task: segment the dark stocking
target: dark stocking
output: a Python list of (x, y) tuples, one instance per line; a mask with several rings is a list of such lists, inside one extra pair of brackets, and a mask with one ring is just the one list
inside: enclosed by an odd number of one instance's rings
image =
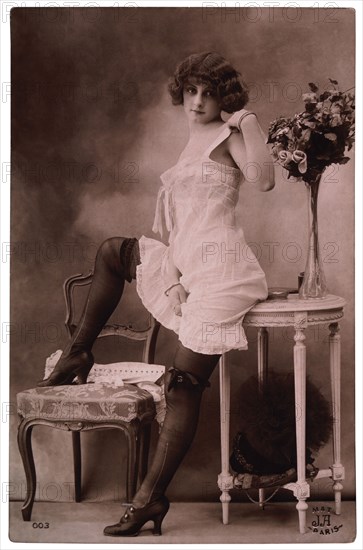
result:
[(123, 292), (125, 280), (131, 281), (131, 277), (135, 278), (135, 274), (130, 272), (130, 255), (126, 252), (130, 251), (128, 242), (132, 240), (121, 237), (114, 237), (108, 239), (102, 243), (98, 250), (95, 262), (94, 273), (90, 289), (80, 322), (79, 323), (70, 343), (64, 351), (64, 355), (71, 351), (89, 351), (101, 330), (115, 309), (119, 302)]
[(140, 259), (137, 239), (131, 239), (119, 237), (115, 237), (105, 240), (98, 250), (95, 262), (93, 278), (82, 316), (69, 344), (67, 345), (49, 378), (38, 383), (38, 386), (45, 386), (70, 384), (77, 375), (79, 383), (85, 383), (89, 372), (93, 364), (93, 357), (91, 351), (93, 344), (99, 333), (116, 307), (121, 297), (124, 287), (125, 280), (131, 282), (132, 278), (136, 278), (136, 266)]
[(158, 441), (152, 464), (140, 488), (133, 499), (134, 507), (141, 507), (163, 495), (192, 442), (197, 428), (201, 400), (204, 389), (209, 384), (208, 380), (219, 360), (220, 355), (206, 355), (194, 352), (186, 348), (179, 342), (174, 361), (174, 366), (167, 373), (165, 379), (165, 393), (167, 406), (165, 420)]

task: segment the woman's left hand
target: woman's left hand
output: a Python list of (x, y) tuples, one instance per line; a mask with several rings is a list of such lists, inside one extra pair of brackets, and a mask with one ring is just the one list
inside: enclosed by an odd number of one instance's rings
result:
[(250, 116), (256, 116), (255, 113), (246, 109), (242, 109), (232, 114), (232, 116), (228, 119), (227, 123), (229, 127), (236, 130), (237, 131), (241, 131), (240, 126), (240, 121), (241, 121)]
[(175, 315), (182, 316), (181, 304), (186, 303), (188, 294), (181, 283), (171, 288), (168, 295), (169, 299), (174, 311)]

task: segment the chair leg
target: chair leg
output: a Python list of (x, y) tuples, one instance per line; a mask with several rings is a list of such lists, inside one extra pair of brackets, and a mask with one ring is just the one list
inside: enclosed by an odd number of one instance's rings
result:
[(33, 455), (31, 438), (33, 425), (28, 423), (26, 420), (22, 420), (18, 429), (18, 446), (22, 459), (26, 477), (27, 491), (27, 495), (22, 507), (22, 515), (24, 521), (30, 521), (31, 519), (32, 510), (35, 497), (36, 487), (36, 473)]
[(146, 475), (148, 467), (148, 461), (150, 445), (151, 433), (151, 423), (146, 423), (148, 424), (144, 425), (140, 432), (140, 438), (139, 461), (139, 470), (138, 475), (140, 485), (141, 484)]
[(136, 492), (137, 480), (137, 476), (139, 468), (139, 440), (140, 426), (131, 423), (127, 428), (125, 433), (128, 440), (127, 474), (126, 487), (126, 496), (127, 502), (131, 502), (133, 497)]
[(75, 502), (80, 502), (82, 497), (81, 480), (82, 469), (81, 456), (81, 439), (80, 432), (72, 432), (73, 459), (74, 467), (74, 475), (75, 497)]

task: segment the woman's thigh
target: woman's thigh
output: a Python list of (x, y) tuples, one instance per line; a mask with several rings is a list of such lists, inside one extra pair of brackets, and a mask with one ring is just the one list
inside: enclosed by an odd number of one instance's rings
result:
[(221, 354), (210, 355), (198, 353), (186, 348), (179, 340), (175, 354), (173, 366), (182, 371), (191, 373), (203, 382), (207, 382), (219, 361)]
[(120, 254), (121, 262), (126, 274), (126, 278), (130, 283), (132, 279), (136, 279), (136, 268), (140, 261), (140, 255), (138, 239), (134, 238), (120, 238)]

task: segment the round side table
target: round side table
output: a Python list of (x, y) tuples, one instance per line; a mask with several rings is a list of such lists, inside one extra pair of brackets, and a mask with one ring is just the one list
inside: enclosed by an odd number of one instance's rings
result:
[[(335, 496), (335, 514), (341, 514), (341, 493), (343, 488), (344, 468), (341, 463), (340, 392), (340, 374), (341, 358), (339, 327), (339, 320), (343, 318), (346, 303), (343, 298), (331, 295), (321, 299), (300, 300), (297, 294), (290, 294), (286, 300), (269, 300), (256, 304), (245, 316), (243, 321), (244, 327), (258, 327), (258, 371), (259, 383), (263, 385), (268, 369), (268, 327), (279, 328), (292, 326), (295, 330), (293, 352), (296, 420), (297, 472), (297, 481), (283, 486), (284, 488), (292, 491), (298, 502), (296, 506), (298, 513), (300, 534), (306, 533), (306, 512), (308, 508), (306, 500), (310, 495), (310, 487), (306, 477), (306, 447), (305, 443), (306, 419), (306, 355), (305, 330), (311, 325), (329, 324), (329, 349), (333, 423), (333, 465), (325, 469), (320, 469), (315, 479), (326, 477), (333, 479), (333, 488)], [(229, 492), (233, 487), (233, 477), (229, 471), (230, 401), (230, 371), (226, 357), (222, 355), (219, 365), (220, 369), (221, 455), (222, 470), (218, 477), (218, 485), (221, 491), (222, 519), (224, 524), (228, 524), (228, 506), (231, 499)], [(260, 488), (260, 503), (263, 497), (263, 490)]]

